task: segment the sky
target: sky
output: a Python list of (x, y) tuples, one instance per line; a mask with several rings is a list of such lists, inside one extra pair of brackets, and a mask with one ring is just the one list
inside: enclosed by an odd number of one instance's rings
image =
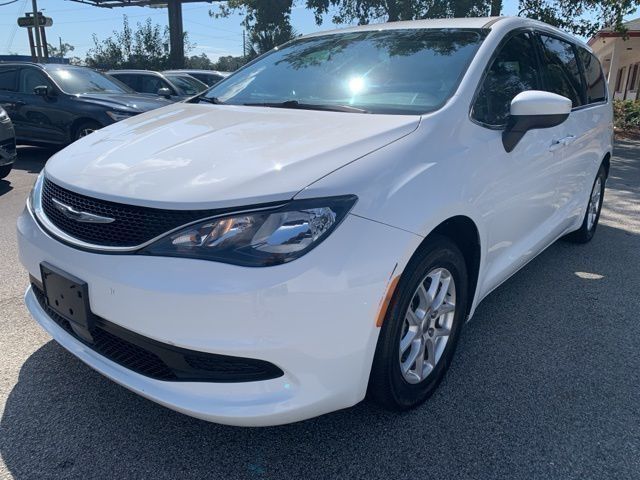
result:
[[(38, 7), (45, 15), (53, 18), (53, 26), (46, 30), (47, 39), (50, 44), (58, 44), (60, 38), (75, 47), (73, 55), (82, 58), (93, 45), (92, 36), (94, 32), (100, 40), (112, 34), (114, 30), (121, 30), (123, 13), (128, 16), (131, 26), (150, 18), (155, 23), (167, 25), (167, 10), (163, 8), (133, 7), (108, 9), (95, 7), (66, 0), (38, 0)], [(183, 5), (183, 22), (190, 39), (196, 46), (189, 55), (204, 53), (214, 61), (221, 56), (242, 54), (242, 15), (234, 15), (228, 18), (211, 18), (207, 12), (217, 7), (205, 2)], [(27, 30), (16, 26), (16, 19), (31, 9), (31, 0), (19, 0), (15, 3), (0, 6), (0, 54), (16, 53), (21, 54), (29, 54)], [(301, 0), (299, 5), (292, 10), (292, 24), (297, 32), (304, 34), (335, 27), (328, 16), (322, 26), (316, 26), (312, 12), (304, 8)], [(503, 0), (503, 15), (517, 15), (518, 0)], [(8, 0), (0, 0), (0, 4), (4, 3)]]

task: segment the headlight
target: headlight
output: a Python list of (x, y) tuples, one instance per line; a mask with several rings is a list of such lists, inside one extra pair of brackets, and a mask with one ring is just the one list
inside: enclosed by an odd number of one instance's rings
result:
[(0, 109), (0, 123), (8, 122), (9, 120), (8, 114), (6, 112), (1, 106)]
[(112, 119), (116, 122), (129, 118), (137, 114), (138, 113), (131, 112), (111, 111), (107, 111), (106, 114)]
[(340, 223), (355, 203), (358, 197), (350, 195), (318, 199), (293, 201), (282, 207), (272, 210), (263, 210), (212, 219), (195, 224), (170, 234), (145, 248), (139, 253), (151, 255), (196, 258), (250, 267), (262, 267), (282, 264), (293, 260), (307, 253), (323, 241)]
[(38, 176), (34, 185), (27, 199), (27, 209), (28, 207), (33, 213), (35, 208), (39, 203), (39, 200), (41, 195), (41, 191), (44, 178), (44, 168)]

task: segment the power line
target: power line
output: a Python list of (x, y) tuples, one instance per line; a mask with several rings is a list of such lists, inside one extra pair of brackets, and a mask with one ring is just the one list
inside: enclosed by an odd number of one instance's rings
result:
[[(6, 48), (7, 52), (9, 52), (15, 36), (18, 27), (17, 23), (15, 23), (10, 33)], [(17, 15), (18, 15), (25, 10), (26, 6), (27, 0), (23, 0), (23, 4), (22, 5), (19, 9), (17, 13)]]

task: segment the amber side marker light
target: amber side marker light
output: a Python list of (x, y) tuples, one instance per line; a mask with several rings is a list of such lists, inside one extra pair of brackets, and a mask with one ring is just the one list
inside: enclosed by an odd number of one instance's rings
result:
[[(376, 321), (376, 326), (381, 327), (384, 321), (389, 306), (400, 278), (400, 275), (397, 275), (391, 279), (387, 287), (386, 293), (381, 303), (378, 315)], [(395, 273), (395, 267), (394, 270)]]

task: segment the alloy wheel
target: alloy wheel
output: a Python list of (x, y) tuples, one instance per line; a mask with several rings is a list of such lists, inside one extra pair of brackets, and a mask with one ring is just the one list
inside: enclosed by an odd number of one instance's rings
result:
[(602, 186), (602, 182), (601, 177), (598, 177), (593, 187), (591, 194), (588, 208), (587, 221), (587, 229), (590, 230), (594, 227), (599, 211)]
[(443, 268), (437, 268), (430, 271), (422, 280), (415, 291), (405, 316), (400, 342), (399, 357), (400, 367), (403, 377), (408, 383), (415, 384), (419, 383), (426, 379), (435, 368), (443, 353), (450, 338), (455, 314), (456, 290), (454, 278), (448, 270)]

